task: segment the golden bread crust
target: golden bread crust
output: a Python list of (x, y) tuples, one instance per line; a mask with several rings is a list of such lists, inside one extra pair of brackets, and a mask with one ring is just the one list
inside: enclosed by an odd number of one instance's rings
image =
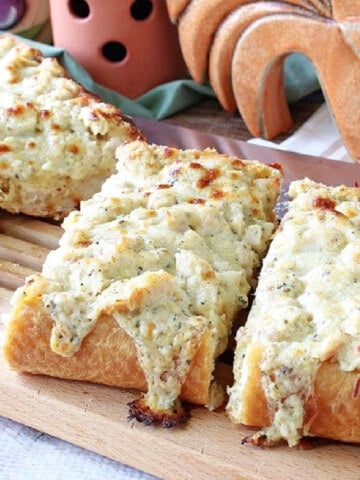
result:
[[(319, 366), (314, 379), (312, 391), (305, 403), (305, 410), (303, 431), (304, 435), (316, 436), (346, 442), (360, 443), (360, 417), (358, 413), (360, 409), (360, 396), (359, 387), (360, 371), (345, 372), (340, 369), (337, 362), (326, 361)], [(262, 354), (262, 346), (254, 344), (248, 352), (246, 360), (249, 373), (243, 392), (243, 400), (242, 423), (247, 426), (258, 427), (268, 427), (271, 423), (272, 414), (263, 389), (261, 379), (262, 375), (260, 367)]]
[(154, 422), (163, 417), (166, 426), (182, 419), (180, 398), (212, 408), (219, 406), (224, 400), (224, 390), (213, 379), (216, 359), (226, 348), (236, 313), (247, 305), (247, 297), (276, 225), (274, 207), (280, 188), (282, 173), (277, 167), (231, 157), (210, 149), (202, 151), (177, 149), (166, 146), (150, 145), (141, 140), (122, 144), (117, 150), (117, 172), (104, 183), (100, 192), (81, 204), (80, 211), (73, 211), (63, 222), (64, 233), (57, 249), (48, 254), (41, 275), (29, 278), (24, 288), (17, 291), (5, 341), (5, 357), (11, 367), (18, 370), (147, 390), (142, 400), (131, 405), (131, 414), (145, 423), (150, 421), (149, 412), (154, 412)]
[(318, 436), (346, 442), (360, 442), (359, 398), (360, 378), (359, 346), (360, 338), (359, 305), (360, 259), (360, 189), (344, 186), (330, 187), (306, 179), (292, 183), (289, 190), (291, 202), (264, 260), (254, 301), (245, 326), (238, 330), (234, 369), (235, 382), (231, 388), (227, 411), (234, 422), (261, 428), (253, 437), (253, 443), (272, 444), (285, 439), (291, 447), (297, 445), (303, 436)]
[(120, 143), (143, 137), (129, 117), (124, 116), (117, 107), (106, 103), (73, 80), (55, 58), (45, 58), (40, 51), (8, 34), (2, 34), (0, 40), (0, 207), (12, 213), (22, 213), (34, 216), (62, 219), (71, 211), (78, 208), (80, 201), (89, 198), (100, 189), (101, 185), (115, 170), (115, 150)]
[[(53, 322), (44, 306), (41, 297), (45, 283), (41, 275), (37, 275), (28, 284), (12, 315), (11, 321), (7, 329), (4, 350), (4, 358), (13, 370), (35, 374), (42, 374), (67, 379), (87, 381), (121, 387), (146, 391), (146, 380), (138, 361), (136, 348), (132, 339), (119, 325), (111, 315), (103, 314), (91, 332), (84, 339), (81, 347), (74, 355), (65, 358), (54, 353), (50, 347), (50, 338)], [(191, 363), (190, 370), (182, 387), (181, 398), (195, 404), (206, 404), (209, 400), (209, 385), (211, 381), (212, 363), (212, 351), (210, 347), (209, 337), (205, 335)]]

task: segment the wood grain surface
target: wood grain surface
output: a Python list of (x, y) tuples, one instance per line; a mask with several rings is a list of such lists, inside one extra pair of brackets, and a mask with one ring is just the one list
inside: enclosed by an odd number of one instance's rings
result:
[[(245, 141), (250, 139), (252, 136), (242, 118), (238, 112), (231, 113), (224, 110), (216, 99), (207, 99), (194, 106), (163, 120), (163, 123), (171, 124), (198, 130), (206, 133), (225, 136)], [(293, 121), (293, 125), (289, 131), (278, 136), (272, 140), (275, 143), (280, 143), (290, 136), (323, 104), (324, 100), (321, 92), (315, 92), (300, 101), (294, 103), (289, 106)]]
[[(195, 479), (233, 479), (256, 480), (300, 478), (305, 467), (312, 480), (337, 479), (358, 480), (360, 473), (359, 447), (325, 443), (312, 450), (292, 449), (281, 447), (266, 450), (242, 445), (242, 439), (251, 433), (249, 429), (232, 426), (223, 409), (212, 413), (201, 407), (193, 408), (190, 420), (186, 427), (170, 430), (154, 427), (147, 427), (127, 420), (127, 404), (138, 395), (134, 392), (98, 385), (16, 373), (9, 371), (0, 356), (0, 415), (14, 420), (164, 479), (174, 480)], [(23, 283), (25, 275), (31, 273), (34, 265), (38, 271), (41, 266), (37, 254), (45, 254), (44, 243), (51, 243), (54, 248), (61, 233), (61, 228), (43, 222), (0, 213), (0, 229), (4, 247), (0, 254), (1, 301), (0, 308), (2, 313), (9, 311), (9, 300), (14, 288)], [(228, 366), (220, 365), (220, 375), (224, 378), (229, 376)], [(18, 251), (19, 241), (23, 249)]]
[[(193, 408), (189, 423), (183, 428), (167, 430), (155, 427), (147, 427), (127, 419), (127, 403), (137, 397), (136, 392), (103, 386), (10, 372), (0, 356), (0, 415), (11, 419), (167, 480), (199, 479), (284, 480), (306, 477), (312, 480), (358, 480), (360, 476), (360, 463), (359, 446), (325, 442), (310, 450), (283, 446), (269, 449), (263, 449), (242, 445), (242, 439), (252, 431), (233, 426), (223, 411), (210, 412), (200, 407)], [(62, 232), (59, 226), (44, 221), (0, 212), (0, 310), (5, 320), (13, 290), (24, 282), (24, 277), (33, 271), (40, 270), (47, 251), (55, 247)], [(159, 125), (144, 121), (140, 122), (150, 140), (175, 144), (179, 146), (213, 144), (219, 145), (224, 150), (244, 152), (248, 158), (262, 156), (266, 160), (274, 161), (275, 153), (259, 147), (255, 148), (221, 139), (201, 135), (173, 127), (159, 129)], [(281, 153), (286, 175), (290, 178), (299, 177), (304, 171), (316, 180), (352, 182), (358, 170), (358, 166), (292, 155)], [(220, 365), (221, 376), (225, 379), (229, 375), (228, 366)]]

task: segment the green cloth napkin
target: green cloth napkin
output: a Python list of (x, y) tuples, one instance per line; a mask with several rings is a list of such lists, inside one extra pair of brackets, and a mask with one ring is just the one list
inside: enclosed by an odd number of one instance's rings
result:
[[(134, 100), (128, 98), (95, 82), (87, 71), (66, 51), (62, 48), (52, 46), (26, 39), (46, 56), (56, 57), (72, 77), (90, 91), (100, 96), (104, 101), (117, 105), (126, 115), (157, 119), (165, 118), (191, 106), (195, 105), (205, 98), (216, 98), (212, 89), (209, 84), (200, 85), (190, 79), (185, 79), (173, 81), (157, 86)], [(299, 54), (291, 54), (286, 60), (284, 69), (286, 93), (289, 103), (294, 102), (319, 89), (319, 84), (314, 70), (310, 61), (305, 57)]]
[(304, 55), (298, 53), (290, 54), (285, 61), (284, 70), (284, 78), (286, 94), (289, 103), (293, 103), (310, 94), (320, 89), (320, 84), (318, 80), (316, 72), (311, 61)]

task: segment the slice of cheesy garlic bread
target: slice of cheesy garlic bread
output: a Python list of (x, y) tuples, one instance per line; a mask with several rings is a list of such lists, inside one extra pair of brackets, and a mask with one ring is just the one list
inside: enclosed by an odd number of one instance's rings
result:
[(203, 151), (183, 150), (136, 141), (120, 146), (117, 150), (117, 173), (105, 182), (100, 192), (81, 204), (80, 211), (74, 211), (63, 222), (64, 233), (59, 248), (48, 255), (42, 273), (28, 278), (24, 287), (17, 291), (13, 300), (14, 305), (5, 336), (5, 358), (11, 368), (22, 371), (146, 390), (147, 394), (130, 405), (130, 415), (146, 423), (159, 422), (168, 426), (184, 420), (186, 414), (178, 398), (214, 408), (223, 402), (223, 390), (213, 381), (215, 359), (225, 350), (235, 315), (247, 305), (247, 297), (276, 225), (274, 206), (278, 197), (282, 176), (280, 169), (257, 162), (240, 160), (210, 149)]
[(289, 192), (292, 200), (288, 212), (284, 217), (263, 264), (255, 297), (246, 325), (238, 331), (234, 369), (235, 381), (231, 389), (227, 410), (233, 422), (263, 428), (251, 438), (251, 442), (270, 444), (285, 440), (292, 446), (296, 445), (302, 436), (317, 436), (348, 442), (360, 442), (360, 189), (343, 186), (328, 187), (306, 179), (291, 183)]
[(116, 107), (105, 103), (71, 79), (55, 58), (44, 58), (39, 50), (9, 34), (1, 34), (0, 39), (0, 207), (12, 213), (22, 212), (29, 215), (61, 219), (72, 210), (78, 207), (81, 200), (89, 198), (100, 189), (102, 182), (115, 171), (115, 151), (120, 142), (141, 138), (141, 134), (130, 120), (121, 114)]

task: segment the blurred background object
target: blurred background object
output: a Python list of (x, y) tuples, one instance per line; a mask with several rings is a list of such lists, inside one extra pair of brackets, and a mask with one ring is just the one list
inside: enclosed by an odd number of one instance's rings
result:
[(0, 0), (0, 30), (12, 32), (27, 38), (47, 43), (51, 43), (51, 34), (50, 13), (49, 0)]
[(223, 108), (230, 112), (238, 111), (253, 136), (272, 139), (294, 127), (286, 93), (285, 62), (295, 52), (303, 56), (295, 59), (306, 58), (312, 63), (328, 106), (348, 151), (353, 159), (360, 162), (359, 122), (360, 118), (360, 1), (330, 0), (289, 0), (279, 1), (257, 0), (167, 0), (169, 14), (178, 27), (181, 49), (191, 77), (198, 83), (209, 82)]
[(176, 27), (170, 22), (164, 0), (50, 0), (51, 19), (54, 45), (65, 48), (92, 76), (95, 80), (103, 85), (131, 98), (135, 98), (159, 84), (187, 76), (187, 71), (181, 54)]

